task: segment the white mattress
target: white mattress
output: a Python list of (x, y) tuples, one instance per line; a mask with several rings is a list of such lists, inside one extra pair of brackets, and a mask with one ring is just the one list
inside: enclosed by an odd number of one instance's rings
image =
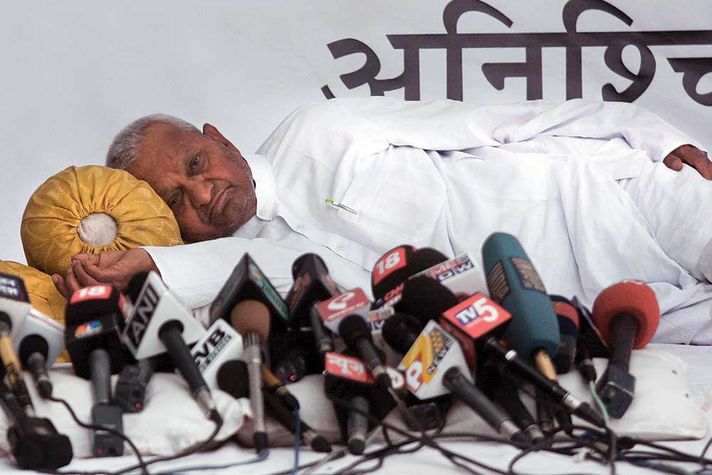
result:
[[(709, 364), (712, 360), (712, 346), (650, 345), (672, 353), (688, 363), (692, 396), (699, 404), (706, 405), (712, 390), (712, 373), (709, 369)], [(388, 457), (378, 473), (406, 474), (427, 473), (464, 473), (431, 448), (424, 448), (412, 454)], [(608, 468), (593, 462), (579, 462), (571, 458), (548, 453), (537, 453), (528, 456), (515, 466), (517, 470), (528, 473), (545, 474), (569, 472), (610, 473)], [(213, 452), (193, 455), (177, 461), (152, 466), (151, 473), (172, 472), (185, 467), (227, 464), (255, 458), (254, 451), (241, 448), (233, 444), (229, 444)], [(480, 442), (454, 442), (443, 442), (443, 447), (505, 470), (510, 459), (517, 454), (516, 450), (506, 445)], [(291, 470), (294, 460), (293, 450), (288, 448), (271, 449), (268, 458), (259, 463), (222, 469), (203, 469), (191, 473), (266, 474)], [(60, 471), (116, 470), (136, 462), (133, 456), (125, 456), (120, 458), (88, 459), (75, 459), (71, 464)], [(671, 446), (689, 453), (699, 453), (707, 440), (695, 440), (680, 442), (668, 442)], [(334, 473), (357, 458), (348, 456), (326, 464), (317, 473)], [(632, 474), (653, 472), (647, 469), (619, 462), (618, 473)], [(15, 469), (12, 459), (0, 459), (0, 473), (30, 473)], [(304, 449), (300, 455), (300, 463), (321, 459), (323, 455)], [(708, 430), (712, 421), (709, 411), (706, 411)], [(369, 467), (371, 461), (362, 468)]]

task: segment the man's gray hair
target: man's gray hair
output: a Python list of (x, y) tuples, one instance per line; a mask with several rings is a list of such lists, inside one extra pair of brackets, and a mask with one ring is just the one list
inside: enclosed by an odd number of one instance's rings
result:
[(132, 122), (119, 132), (112, 141), (106, 156), (106, 166), (119, 169), (126, 170), (137, 157), (139, 147), (146, 130), (151, 126), (157, 124), (167, 124), (182, 130), (199, 133), (201, 131), (188, 122), (173, 116), (165, 114), (154, 114), (142, 117)]

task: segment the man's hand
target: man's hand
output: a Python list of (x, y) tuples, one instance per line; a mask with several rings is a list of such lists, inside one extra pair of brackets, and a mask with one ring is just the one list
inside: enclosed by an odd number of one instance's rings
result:
[(666, 166), (676, 171), (680, 171), (686, 163), (696, 169), (705, 179), (712, 180), (712, 163), (706, 153), (691, 145), (682, 145), (674, 150), (666, 156), (663, 162)]
[(144, 249), (138, 248), (122, 251), (109, 251), (98, 254), (78, 254), (72, 258), (71, 265), (64, 278), (58, 274), (53, 274), (52, 279), (60, 293), (68, 300), (77, 289), (88, 286), (104, 284), (115, 286), (121, 290), (125, 289), (131, 277), (137, 272), (154, 270), (158, 271), (151, 257)]

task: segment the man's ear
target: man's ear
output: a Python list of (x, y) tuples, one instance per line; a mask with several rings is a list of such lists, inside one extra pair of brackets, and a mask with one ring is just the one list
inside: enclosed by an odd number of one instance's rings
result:
[(228, 148), (234, 149), (239, 152), (235, 146), (214, 126), (206, 122), (203, 126), (203, 134), (222, 144)]

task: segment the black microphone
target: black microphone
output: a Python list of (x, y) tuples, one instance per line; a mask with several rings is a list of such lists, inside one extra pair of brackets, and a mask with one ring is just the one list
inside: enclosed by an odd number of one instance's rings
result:
[(127, 287), (127, 296), (133, 305), (123, 326), (123, 342), (137, 360), (141, 360), (162, 354), (167, 352), (176, 368), (188, 385), (194, 399), (208, 417), (218, 425), (222, 423), (210, 390), (193, 358), (187, 345), (196, 342), (205, 331), (201, 324), (196, 321), (190, 313), (170, 291), (155, 271), (137, 273), (131, 278)]
[(622, 417), (632, 403), (635, 387), (635, 377), (629, 373), (629, 364), (632, 348), (642, 348), (651, 340), (659, 324), (660, 314), (659, 306), (653, 290), (643, 282), (629, 281), (621, 281), (605, 289), (596, 297), (593, 307), (593, 318), (604, 339), (609, 345), (611, 353), (607, 369), (597, 384), (597, 388), (610, 416), (617, 418)]
[(370, 414), (381, 420), (395, 407), (395, 402), (390, 393), (381, 386), (377, 385), (361, 360), (350, 355), (335, 353), (328, 353), (325, 358), (324, 389), (325, 393), (330, 400), (334, 401), (334, 406), (343, 439), (346, 443), (350, 453), (357, 455), (363, 454), (366, 446), (368, 431), (373, 427), (367, 416)]
[(0, 379), (0, 403), (11, 424), (7, 432), (7, 439), (10, 446), (10, 452), (20, 468), (24, 470), (55, 470), (70, 463), (73, 457), (73, 452), (70, 440), (66, 435), (59, 434), (50, 420), (46, 418), (28, 417), (25, 412), (4, 380)]
[(391, 380), (373, 343), (372, 336), (367, 324), (360, 316), (352, 314), (344, 318), (339, 325), (339, 333), (348, 348), (355, 352), (369, 369), (379, 384), (383, 389), (387, 389), (391, 387)]
[(141, 412), (145, 406), (147, 401), (147, 391), (148, 385), (155, 371), (155, 363), (151, 358), (141, 360), (136, 364), (125, 366), (120, 373), (116, 381), (114, 391), (114, 402), (121, 407), (124, 412), (133, 413)]
[[(118, 372), (132, 360), (120, 342), (117, 330), (118, 320), (123, 321), (123, 298), (117, 289), (110, 286), (101, 285), (83, 288), (74, 292), (66, 308), (65, 340), (75, 374), (81, 377), (92, 381), (94, 404), (92, 408), (92, 423), (96, 425), (109, 428), (119, 432), (123, 432), (122, 411), (119, 406), (112, 404), (110, 374)], [(124, 440), (113, 432), (101, 430), (93, 430), (93, 456), (101, 457), (123, 455)]]
[(563, 374), (569, 372), (573, 366), (577, 350), (577, 342), (579, 334), (579, 320), (578, 311), (571, 301), (562, 296), (554, 295), (550, 295), (551, 302), (558, 322), (560, 335), (560, 343), (553, 361), (558, 374)]
[(499, 359), (506, 360), (508, 369), (544, 390), (551, 397), (568, 410), (599, 427), (606, 427), (603, 419), (590, 405), (577, 399), (555, 381), (550, 380), (536, 370), (513, 349), (503, 346), (496, 335), (501, 330), (501, 326), (509, 321), (511, 314), (481, 294), (476, 293), (461, 302), (451, 291), (426, 276), (419, 276), (408, 281), (403, 291), (403, 297), (397, 306), (406, 312), (413, 312), (423, 327), (430, 318), (438, 318), (443, 327), (455, 336), (463, 347), (468, 361), (474, 361), (476, 347)]
[[(223, 363), (218, 371), (217, 380), (219, 388), (235, 398), (250, 397), (250, 391), (248, 379), (248, 371), (246, 363), (240, 360), (232, 360)], [(282, 426), (293, 434), (296, 434), (296, 428), (295, 417), (293, 412), (299, 408), (291, 408), (285, 405), (281, 399), (273, 392), (266, 388), (262, 388), (263, 396), (268, 411)], [(302, 442), (318, 452), (331, 452), (331, 445), (325, 437), (317, 433), (306, 422), (300, 421)]]
[(498, 402), (524, 432), (533, 444), (541, 443), (545, 438), (542, 430), (522, 402), (518, 393), (520, 384), (506, 369), (500, 360), (489, 359), (482, 364), (477, 379), (477, 385), (492, 399)]
[[(429, 320), (421, 332), (417, 334), (415, 328), (406, 328), (409, 323), (408, 319), (403, 317), (403, 322), (396, 325), (388, 325), (388, 319), (382, 330), (384, 340), (395, 349), (405, 353), (398, 368), (405, 373), (406, 386), (418, 399), (427, 399), (443, 395), (449, 391), (453, 396), (462, 401), (484, 419), (492, 428), (503, 436), (517, 442), (528, 443), (527, 438), (506, 413), (484, 395), (480, 389), (475, 386), (471, 380), (465, 357), (457, 341), (447, 333), (433, 320)], [(414, 337), (408, 346), (407, 340)]]
[(330, 275), (327, 267), (321, 257), (313, 253), (306, 253), (297, 258), (292, 265), (293, 284), (285, 299), (292, 322), (301, 325), (310, 322), (309, 314), (313, 304), (330, 298), (340, 293), (338, 287)]

